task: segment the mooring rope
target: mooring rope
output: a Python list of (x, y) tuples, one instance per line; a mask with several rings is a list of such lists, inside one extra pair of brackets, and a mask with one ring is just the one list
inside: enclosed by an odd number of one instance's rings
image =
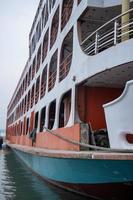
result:
[(133, 150), (125, 149), (114, 149), (103, 147), (98, 146), (94, 145), (87, 144), (83, 143), (73, 140), (67, 138), (59, 134), (52, 131), (45, 127), (43, 128), (49, 133), (65, 141), (69, 143), (83, 147), (89, 148), (95, 150), (100, 150), (110, 152), (126, 153), (133, 153)]

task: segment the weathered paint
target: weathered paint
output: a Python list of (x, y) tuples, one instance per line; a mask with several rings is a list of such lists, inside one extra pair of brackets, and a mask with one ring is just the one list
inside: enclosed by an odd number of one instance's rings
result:
[(85, 159), (53, 158), (38, 156), (28, 153), (24, 152), (14, 149), (14, 150), (19, 156), (30, 168), (41, 176), (55, 181), (59, 181), (69, 183), (75, 183), (80, 184), (84, 183), (88, 184), (115, 183), (133, 181), (133, 160), (105, 160)]
[[(61, 139), (47, 132), (43, 132), (38, 134), (37, 133), (36, 143), (36, 147), (42, 147), (50, 149), (56, 149), (73, 150), (77, 150), (77, 151), (79, 150), (79, 146), (72, 144)], [(75, 140), (76, 141), (80, 141), (80, 124), (77, 124), (73, 126), (68, 128), (61, 128), (54, 131), (56, 134), (56, 132), (63, 136), (64, 136), (69, 139)]]
[[(41, 133), (37, 133), (36, 138), (36, 142), (34, 145), (35, 147), (39, 147), (49, 149), (68, 150), (72, 150), (79, 151), (80, 149), (81, 148), (77, 145), (72, 144), (61, 139), (47, 132), (39, 132)], [(80, 124), (75, 124), (74, 126), (65, 128), (61, 128), (54, 131), (56, 134), (56, 132), (65, 137), (69, 139), (74, 140), (80, 142)], [(13, 143), (29, 146), (32, 146), (32, 142), (28, 135), (22, 135), (20, 136), (10, 136), (9, 139), (10, 142)]]
[(91, 150), (93, 151), (87, 150), (80, 151), (62, 150), (54, 150), (43, 148), (33, 147), (21, 145), (16, 144), (12, 144), (8, 143), (8, 146), (14, 149), (16, 149), (20, 151), (32, 154), (38, 156), (47, 157), (58, 158), (62, 158), (83, 159), (104, 160), (133, 160), (133, 153), (131, 152), (126, 152), (128, 151), (122, 152), (117, 152), (99, 151), (95, 150), (97, 151)]
[(26, 135), (22, 135), (20, 136), (9, 136), (8, 138), (11, 143), (16, 144), (24, 145), (28, 146), (32, 146), (32, 142), (30, 138), (29, 140), (29, 137)]
[(101, 200), (111, 200), (115, 199), (126, 200), (124, 199), (132, 200), (133, 198), (133, 192), (132, 194), (133, 187), (133, 183), (125, 183), (127, 182), (121, 183), (114, 183), (106, 184), (108, 183), (100, 184), (72, 184), (61, 182), (52, 181), (48, 179), (45, 179), (48, 181), (62, 188), (84, 195), (89, 197), (89, 200), (92, 196), (92, 198), (96, 200), (96, 199)]
[[(130, 0), (122, 0), (122, 13), (123, 13), (129, 10), (130, 8)], [(129, 39), (129, 33), (125, 34), (124, 33), (128, 32), (129, 30), (129, 26), (124, 27), (122, 30), (122, 32), (123, 36), (122, 34), (121, 40), (124, 41)], [(121, 21), (122, 19), (122, 23), (123, 27), (126, 23), (129, 23), (130, 18), (130, 14), (128, 13), (125, 15), (123, 15)]]
[(120, 194), (121, 200), (126, 199), (127, 196), (129, 200), (133, 199), (133, 192), (132, 194), (133, 186), (133, 160), (99, 160), (93, 159), (61, 158), (55, 158), (36, 155), (29, 153), (23, 152), (17, 149), (13, 149), (18, 156), (23, 160), (28, 167), (43, 178), (60, 187), (74, 191), (85, 195), (99, 197), (103, 199), (109, 199)]
[[(66, 93), (68, 91), (72, 89), (72, 102), (71, 107), (70, 118), (69, 122), (66, 126), (70, 126), (74, 124), (75, 106), (75, 86), (80, 83), (84, 81), (101, 72), (111, 69), (115, 68), (115, 67), (124, 65), (125, 63), (129, 63), (133, 61), (133, 55), (132, 46), (133, 40), (127, 41), (107, 49), (106, 51), (100, 53), (95, 56), (90, 57), (82, 51), (79, 40), (78, 36), (79, 30), (77, 23), (79, 18), (89, 6), (100, 7), (104, 9), (107, 5), (108, 9), (113, 6), (119, 5), (121, 3), (117, 1), (91, 1), (83, 0), (78, 7), (76, 1), (75, 1), (70, 21), (66, 26), (66, 31), (59, 33), (59, 38), (55, 44), (54, 48), (59, 50), (61, 53), (61, 48), (65, 37), (72, 27), (74, 32), (73, 49), (73, 57), (69, 73), (65, 79), (59, 83), (57, 79), (55, 86), (51, 92), (46, 91), (46, 93), (42, 99), (38, 101), (36, 105), (26, 113), (26, 117), (30, 117), (30, 115), (33, 110), (38, 111), (42, 110), (42, 106), (48, 107), (50, 102), (54, 101), (55, 99), (58, 103), (55, 110), (59, 110), (60, 106), (60, 102), (62, 97), (62, 93)], [(19, 88), (23, 82), (34, 58), (32, 57), (30, 61), (26, 65), (21, 78), (9, 106), (10, 107), (13, 102), (14, 98), (17, 93)], [(38, 74), (41, 75), (42, 71), (46, 64), (50, 62), (50, 58), (53, 56), (53, 51), (49, 51), (49, 56), (46, 57), (45, 62), (41, 63), (41, 66), (38, 71)], [(62, 1), (58, 1), (56, 9), (53, 10), (53, 17), (55, 13), (58, 6), (62, 7)], [(54, 129), (58, 128), (58, 118), (56, 115)], [(43, 5), (39, 8), (38, 13), (42, 12), (40, 8), (45, 5), (45, 1), (43, 1)], [(36, 76), (32, 81), (32, 85), (36, 83)], [(21, 121), (24, 121), (24, 114), (20, 118)], [(40, 45), (36, 45), (36, 53), (40, 46)], [(28, 87), (25, 93), (26, 96), (30, 88)], [(58, 61), (60, 58), (60, 54), (58, 54)], [(41, 38), (43, 38), (45, 31), (44, 31)], [(48, 114), (48, 108), (46, 114), (46, 117)], [(22, 101), (24, 96), (19, 100)], [(40, 18), (40, 13), (37, 17)], [(126, 68), (128, 70), (127, 66), (123, 67)], [(13, 122), (11, 125), (16, 124)], [(35, 33), (35, 28), (33, 32)], [(40, 44), (42, 41), (40, 39)], [(17, 104), (15, 108), (19, 105)], [(18, 119), (14, 121), (18, 121)], [(48, 87), (48, 80), (47, 85)]]

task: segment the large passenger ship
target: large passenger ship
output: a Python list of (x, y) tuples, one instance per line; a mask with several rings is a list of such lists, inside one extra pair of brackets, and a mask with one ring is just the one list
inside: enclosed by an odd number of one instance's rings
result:
[(8, 144), (19, 157), (35, 172), (45, 179), (56, 185), (69, 190), (98, 199), (133, 199), (133, 107), (132, 105), (133, 99), (133, 1), (124, 0), (40, 0), (39, 4), (29, 37), (29, 56), (22, 74), (8, 107), (7, 116), (7, 135)]

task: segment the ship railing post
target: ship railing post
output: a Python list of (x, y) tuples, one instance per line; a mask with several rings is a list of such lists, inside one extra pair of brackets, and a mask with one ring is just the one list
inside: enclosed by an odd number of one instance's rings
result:
[(98, 48), (99, 36), (98, 32), (96, 32), (95, 39), (95, 54), (99, 53), (98, 52)]
[(115, 20), (114, 25), (114, 45), (116, 45), (118, 41), (117, 42), (118, 32), (118, 24), (117, 20)]

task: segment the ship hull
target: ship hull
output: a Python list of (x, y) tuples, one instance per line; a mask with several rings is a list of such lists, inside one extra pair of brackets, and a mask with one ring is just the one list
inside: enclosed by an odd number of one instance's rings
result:
[(101, 160), (91, 159), (59, 158), (55, 158), (35, 155), (31, 153), (24, 152), (20, 150), (12, 148), (13, 150), (26, 165), (37, 174), (42, 178), (60, 187), (80, 194), (98, 199), (121, 199), (119, 200), (129, 199), (127, 200), (133, 199), (133, 192), (132, 194), (133, 188), (133, 160)]

